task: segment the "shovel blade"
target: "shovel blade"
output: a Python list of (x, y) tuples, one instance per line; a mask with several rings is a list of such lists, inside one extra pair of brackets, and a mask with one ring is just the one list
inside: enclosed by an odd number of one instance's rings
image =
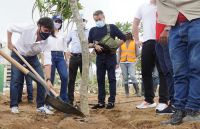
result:
[(47, 94), (45, 101), (45, 102), (57, 110), (67, 114), (75, 115), (83, 117), (85, 117), (85, 116), (81, 111), (69, 104), (64, 102), (63, 101), (59, 99), (54, 97)]

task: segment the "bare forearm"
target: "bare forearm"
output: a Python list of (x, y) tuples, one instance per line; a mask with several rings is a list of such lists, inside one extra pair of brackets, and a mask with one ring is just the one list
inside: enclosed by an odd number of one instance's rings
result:
[(135, 18), (133, 22), (133, 27), (132, 31), (133, 31), (135, 41), (139, 41), (139, 28), (140, 20), (136, 18)]
[(45, 73), (46, 77), (46, 79), (49, 78), (47, 79), (51, 78), (51, 65), (45, 65), (44, 68)]
[(7, 40), (8, 44), (11, 43), (12, 43), (12, 32), (7, 31)]

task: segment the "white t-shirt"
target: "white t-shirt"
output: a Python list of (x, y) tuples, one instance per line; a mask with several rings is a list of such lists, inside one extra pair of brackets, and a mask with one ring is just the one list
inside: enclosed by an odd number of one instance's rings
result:
[(140, 19), (142, 21), (143, 25), (143, 38), (144, 42), (151, 39), (156, 39), (156, 13), (157, 9), (156, 5), (150, 4), (151, 3), (147, 3), (142, 5), (138, 8), (137, 14), (136, 12), (135, 18)]

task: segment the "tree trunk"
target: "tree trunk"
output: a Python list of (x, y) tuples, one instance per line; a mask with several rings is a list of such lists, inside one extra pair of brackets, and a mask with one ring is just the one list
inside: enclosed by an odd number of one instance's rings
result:
[(87, 116), (89, 115), (88, 98), (88, 91), (89, 77), (88, 79), (89, 73), (89, 54), (88, 41), (85, 35), (84, 31), (84, 27), (82, 19), (79, 13), (78, 7), (77, 4), (77, 0), (69, 0), (70, 4), (70, 7), (72, 11), (74, 21), (76, 24), (79, 38), (81, 43), (82, 51), (82, 77), (80, 91), (80, 107), (82, 112)]

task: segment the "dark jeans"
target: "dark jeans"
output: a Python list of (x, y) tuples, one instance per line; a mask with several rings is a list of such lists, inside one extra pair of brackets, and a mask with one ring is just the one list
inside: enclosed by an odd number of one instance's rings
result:
[(170, 57), (169, 52), (168, 44), (164, 44), (156, 43), (156, 52), (157, 56), (160, 66), (165, 78), (166, 78), (166, 82), (168, 87), (169, 92), (169, 96), (170, 104), (172, 104), (173, 106), (174, 102), (174, 88), (173, 73), (173, 69)]
[(116, 90), (116, 78), (115, 74), (116, 62), (116, 54), (98, 54), (96, 58), (97, 74), (98, 90), (98, 103), (105, 104), (106, 91), (105, 88), (105, 78), (106, 70), (108, 75), (109, 85), (110, 97), (108, 98), (108, 102), (114, 103), (115, 102)]
[(149, 103), (154, 103), (154, 96), (155, 98), (154, 90), (152, 74), (153, 71), (156, 64), (158, 70), (159, 76), (160, 87), (159, 88), (159, 103), (168, 103), (168, 89), (167, 87), (165, 78), (162, 71), (161, 72), (160, 66), (157, 60), (156, 56), (155, 47), (156, 41), (154, 40), (149, 40), (145, 42), (144, 41), (142, 48), (142, 56), (141, 60), (142, 72), (142, 79), (144, 86), (144, 93), (145, 101)]
[(74, 54), (76, 53), (72, 54), (71, 59), (70, 57), (69, 68), (69, 77), (68, 90), (68, 94), (70, 103), (73, 103), (74, 99), (74, 94), (75, 84), (78, 68), (79, 68), (81, 74), (82, 72), (82, 56), (79, 52), (79, 54)]
[[(25, 78), (27, 89), (27, 95), (28, 93), (27, 98), (29, 100), (33, 100), (33, 89), (32, 80), (29, 76), (25, 76)], [(22, 100), (22, 96), (24, 84), (22, 84), (19, 88), (18, 102), (21, 102)]]
[(64, 53), (60, 51), (52, 51), (51, 53), (52, 57), (52, 61), (51, 74), (51, 80), (52, 84), (54, 83), (55, 75), (55, 70), (57, 69), (59, 75), (61, 80), (61, 82), (60, 97), (61, 97), (63, 101), (67, 102), (69, 101), (68, 98), (67, 92), (68, 76), (68, 71), (66, 62), (64, 58)]
[(177, 109), (184, 110), (190, 109), (196, 111), (200, 111), (200, 19), (194, 19), (196, 20), (189, 21), (175, 25), (171, 30), (169, 36), (169, 48), (170, 56), (172, 61), (174, 76), (174, 84), (175, 92), (174, 99), (175, 97), (175, 102), (174, 104)]
[[(13, 65), (11, 65), (11, 74), (10, 91), (10, 107), (17, 106), (18, 106), (18, 102), (19, 88), (23, 85), (24, 79), (24, 74)], [(37, 56), (32, 56), (30, 57), (24, 57), (29, 64), (35, 69), (42, 78), (44, 78), (44, 76), (42, 68)], [(37, 108), (38, 108), (44, 105), (45, 95), (45, 90), (43, 86), (41, 84), (37, 83), (37, 96), (36, 100), (37, 104)], [(13, 60), (14, 59), (18, 62), (23, 65), (24, 64), (21, 60), (16, 54), (12, 52), (11, 56), (12, 56)]]

